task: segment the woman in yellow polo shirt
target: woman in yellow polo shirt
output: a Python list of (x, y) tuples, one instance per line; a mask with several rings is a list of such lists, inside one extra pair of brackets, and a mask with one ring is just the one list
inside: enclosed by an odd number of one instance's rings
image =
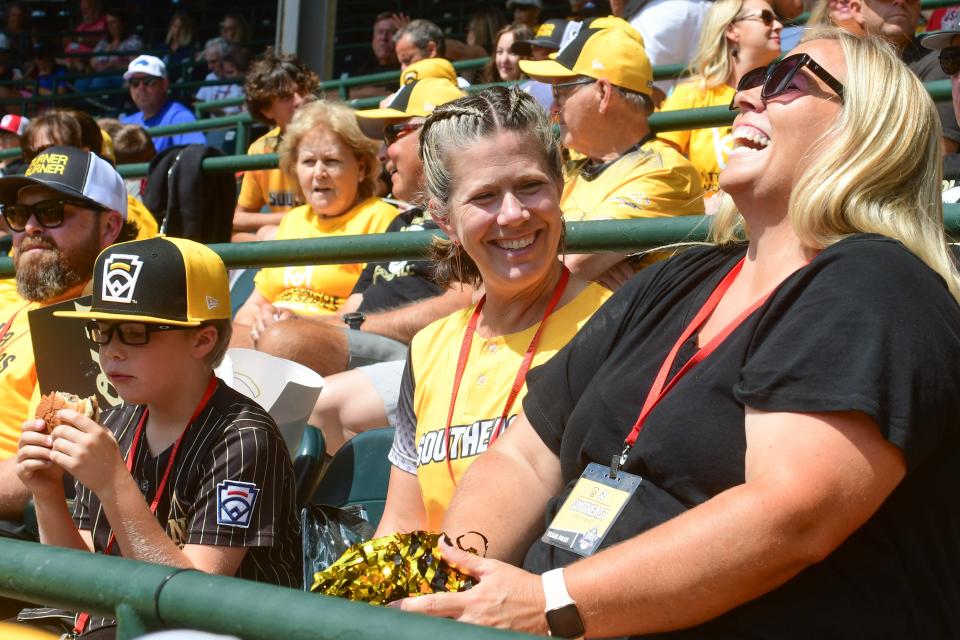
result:
[[(279, 151), (281, 170), (296, 179), (304, 205), (294, 208), (284, 216), (276, 235), (277, 239), (315, 238), (385, 232), (398, 213), (395, 207), (373, 196), (376, 181), (380, 168), (377, 158), (378, 144), (363, 135), (350, 108), (340, 103), (317, 101), (301, 107), (288, 127)], [(237, 331), (256, 337), (268, 324), (294, 316), (310, 316), (335, 313), (350, 294), (365, 264), (296, 266), (262, 269), (255, 278), (256, 289), (236, 315)]]
[[(748, 71), (772, 63), (781, 53), (780, 36), (783, 26), (778, 19), (770, 3), (765, 0), (718, 0), (712, 4), (705, 17), (697, 53), (690, 64), (691, 77), (685, 82), (678, 84), (662, 106), (661, 111), (699, 108), (730, 104), (740, 78)], [(707, 212), (711, 211), (710, 200), (718, 191), (718, 176), (726, 161), (733, 144), (731, 127), (723, 126), (707, 129), (661, 132), (658, 137), (671, 143), (687, 156), (700, 174), (705, 193)]]
[(436, 531), (458, 481), (469, 465), (503, 433), (520, 410), (528, 368), (542, 364), (566, 344), (610, 294), (603, 286), (573, 277), (560, 261), (564, 224), (559, 203), (563, 185), (560, 148), (547, 116), (533, 97), (516, 88), (494, 87), (485, 92), (437, 106), (421, 130), (421, 148), (430, 213), (449, 238), (433, 246), (438, 278), (482, 287), (484, 294), (477, 304), (430, 324), (414, 337), (401, 384), (395, 440), (389, 456), (393, 465), (385, 510), (378, 533), (427, 529)]

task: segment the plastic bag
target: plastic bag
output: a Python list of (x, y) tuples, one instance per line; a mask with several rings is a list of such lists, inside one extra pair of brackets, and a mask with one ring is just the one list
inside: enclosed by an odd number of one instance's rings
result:
[(315, 574), (328, 568), (340, 558), (346, 550), (355, 544), (369, 540), (373, 537), (376, 528), (367, 520), (365, 508), (361, 505), (354, 505), (344, 508), (325, 505), (306, 505), (301, 512), (304, 589), (308, 591), (313, 583)]

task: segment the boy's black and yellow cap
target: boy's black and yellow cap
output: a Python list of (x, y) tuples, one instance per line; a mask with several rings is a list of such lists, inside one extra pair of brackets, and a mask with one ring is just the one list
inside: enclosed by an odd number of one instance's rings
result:
[(158, 236), (150, 239), (115, 244), (102, 251), (95, 262), (93, 298), (90, 310), (85, 312), (65, 311), (55, 312), (55, 316), (93, 319), (109, 321), (134, 321), (196, 327), (205, 321), (231, 318), (231, 307), (227, 271), (219, 255), (204, 245), (187, 239)]
[(653, 87), (653, 75), (651, 63), (645, 52), (642, 36), (627, 22), (619, 18), (608, 16), (587, 21), (574, 31), (576, 35), (548, 60), (521, 60), (519, 64), (522, 71), (537, 79), (563, 82), (581, 76), (608, 80), (612, 85), (651, 96)]
[(440, 78), (425, 78), (408, 82), (396, 93), (385, 108), (355, 111), (359, 127), (366, 136), (375, 139), (382, 138), (384, 126), (391, 120), (402, 120), (414, 117), (428, 117), (437, 106), (453, 101), (466, 95), (454, 82)]

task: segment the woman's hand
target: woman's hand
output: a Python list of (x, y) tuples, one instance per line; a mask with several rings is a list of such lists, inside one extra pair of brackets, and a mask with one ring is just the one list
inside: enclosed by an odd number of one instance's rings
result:
[(296, 317), (296, 314), (288, 309), (276, 307), (268, 302), (260, 306), (258, 315), (254, 316), (251, 328), (251, 337), (255, 345), (259, 338), (268, 327), (273, 324), (287, 319)]
[(59, 411), (58, 415), (62, 422), (51, 434), (53, 441), (50, 459), (72, 475), (79, 482), (103, 499), (104, 494), (113, 486), (119, 476), (130, 477), (117, 443), (111, 432), (91, 419), (75, 411), (65, 409)]
[(17, 457), (16, 472), (20, 480), (34, 496), (55, 495), (62, 495), (62, 485), (63, 469), (52, 462), (51, 457), (54, 438), (46, 432), (46, 422), (41, 419), (32, 419), (23, 422)]
[(478, 584), (465, 592), (434, 594), (405, 599), (396, 604), (401, 610), (454, 619), (458, 621), (543, 635), (547, 635), (549, 631), (544, 614), (545, 600), (540, 577), (498, 560), (483, 558), (461, 550), (444, 541), (445, 536), (441, 536), (440, 548), (443, 558), (452, 566), (477, 579)]

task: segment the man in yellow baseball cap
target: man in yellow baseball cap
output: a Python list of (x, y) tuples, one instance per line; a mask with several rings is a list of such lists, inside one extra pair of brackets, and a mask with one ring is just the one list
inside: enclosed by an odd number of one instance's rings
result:
[[(532, 77), (553, 83), (554, 101), (559, 113), (563, 146), (587, 156), (568, 177), (561, 202), (566, 219), (573, 221), (704, 214), (703, 192), (698, 173), (691, 164), (668, 143), (658, 140), (650, 128), (648, 118), (653, 111), (652, 90), (652, 68), (644, 50), (642, 36), (624, 21), (610, 16), (583, 23), (573, 38), (550, 60), (520, 62), (521, 69)], [(623, 254), (568, 255), (566, 264), (577, 274), (615, 288), (633, 273), (633, 267), (625, 262)]]

